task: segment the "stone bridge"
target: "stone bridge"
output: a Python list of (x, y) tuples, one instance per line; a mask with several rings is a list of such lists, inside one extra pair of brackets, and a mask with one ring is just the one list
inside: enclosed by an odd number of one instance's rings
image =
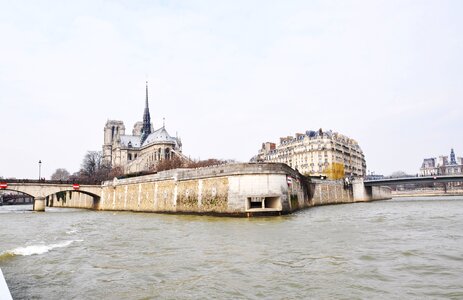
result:
[(34, 198), (34, 202), (33, 209), (36, 211), (44, 211), (46, 204), (46, 198), (57, 193), (71, 191), (86, 194), (92, 196), (95, 204), (98, 202), (101, 196), (101, 185), (89, 184), (78, 184), (69, 182), (51, 181), (38, 181), (18, 180), (13, 181), (0, 182), (0, 190), (7, 190), (19, 192), (26, 194)]

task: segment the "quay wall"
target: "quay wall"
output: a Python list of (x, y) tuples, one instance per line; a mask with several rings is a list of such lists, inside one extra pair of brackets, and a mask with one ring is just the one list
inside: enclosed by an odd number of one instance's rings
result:
[(232, 164), (194, 169), (178, 169), (160, 172), (156, 174), (119, 180), (110, 181), (103, 183), (102, 195), (97, 209), (104, 210), (125, 210), (147, 212), (189, 213), (223, 214), (236, 215), (286, 214), (300, 208), (309, 206), (309, 200), (302, 184), (303, 177), (296, 171), (284, 164), (273, 163), (257, 164)]
[(345, 186), (342, 180), (331, 181), (329, 180), (317, 180), (310, 183), (310, 188), (312, 196), (310, 202), (312, 206), (329, 205), (333, 204), (352, 203), (357, 202), (354, 198), (352, 188), (351, 186)]
[(392, 197), (414, 197), (447, 196), (463, 196), (463, 189), (450, 189), (446, 190), (442, 188), (432, 188), (428, 189), (416, 189), (410, 190), (392, 191)]
[(363, 180), (358, 179), (346, 186), (342, 180), (313, 180), (310, 184), (310, 193), (309, 197), (311, 206), (327, 205), (349, 203), (374, 201), (391, 199), (391, 188), (383, 186), (367, 187), (364, 186)]
[(386, 187), (365, 187), (362, 180), (358, 180), (346, 186), (342, 180), (337, 181), (323, 180), (308, 180), (299, 173), (284, 164), (274, 163), (268, 163), (258, 164), (233, 164), (194, 169), (178, 169), (160, 172), (156, 174), (103, 182), (101, 198), (94, 198), (86, 194), (74, 191), (65, 192), (48, 197), (48, 206), (82, 208), (102, 210), (175, 213), (217, 214), (246, 216), (272, 214), (287, 214), (303, 208), (315, 206), (369, 201), (387, 199), (391, 199), (391, 189)]

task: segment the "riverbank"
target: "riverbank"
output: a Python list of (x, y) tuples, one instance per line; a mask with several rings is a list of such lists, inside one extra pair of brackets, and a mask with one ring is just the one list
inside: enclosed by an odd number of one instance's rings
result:
[(450, 190), (444, 191), (443, 189), (441, 190), (417, 190), (395, 191), (391, 191), (391, 196), (394, 197), (430, 197), (437, 196), (435, 197), (457, 196), (463, 196), (463, 190)]
[(389, 187), (365, 187), (362, 180), (356, 180), (347, 185), (341, 180), (336, 181), (324, 180), (310, 180), (285, 164), (277, 163), (240, 163), (193, 169), (177, 169), (160, 172), (155, 174), (104, 182), (102, 186), (101, 199), (96, 199), (81, 193), (68, 193), (61, 199), (56, 195), (47, 200), (49, 206), (61, 207), (92, 208), (97, 210), (151, 212), (175, 214), (189, 214), (235, 216), (246, 217), (268, 215), (286, 215), (305, 208), (323, 205), (372, 201), (376, 200), (391, 199)]

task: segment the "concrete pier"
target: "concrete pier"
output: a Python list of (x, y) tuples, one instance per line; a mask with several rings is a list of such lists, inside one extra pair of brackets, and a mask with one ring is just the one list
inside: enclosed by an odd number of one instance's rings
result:
[(353, 191), (353, 195), (355, 202), (371, 201), (380, 200), (391, 199), (391, 188), (384, 186), (365, 186), (363, 179), (355, 179), (352, 184)]
[(45, 211), (46, 201), (46, 199), (41, 197), (36, 197), (34, 200), (33, 209), (34, 211), (43, 212)]

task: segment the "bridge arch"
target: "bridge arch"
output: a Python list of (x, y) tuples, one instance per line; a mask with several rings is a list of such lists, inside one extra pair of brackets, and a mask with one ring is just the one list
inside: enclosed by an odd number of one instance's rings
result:
[[(40, 182), (12, 182), (10, 183), (2, 183), (2, 190), (9, 190), (23, 193), (34, 198), (34, 210), (43, 211), (45, 208), (47, 201), (55, 195), (59, 193), (79, 193), (87, 195), (92, 198), (92, 205), (86, 205), (89, 207), (81, 207), (86, 208), (97, 209), (101, 195), (101, 185), (74, 185), (70, 183)], [(74, 207), (72, 206), (63, 206), (66, 207)]]
[[(15, 204), (32, 204), (35, 198), (31, 195), (20, 191), (16, 191), (11, 189), (1, 189), (0, 196), (0, 206), (2, 205)], [(7, 193), (3, 193), (4, 190)], [(12, 192), (13, 193), (8, 193), (8, 192)]]
[(4, 189), (1, 189), (1, 191), (8, 191), (21, 193), (29, 197), (34, 198), (35, 198), (34, 195), (32, 195), (28, 193), (24, 192), (20, 190), (8, 188)]
[(45, 207), (58, 207), (77, 208), (94, 209), (98, 209), (100, 201), (100, 196), (94, 193), (88, 191), (84, 191), (71, 189), (63, 189), (65, 190), (58, 191), (45, 196)]
[(50, 196), (55, 195), (61, 192), (62, 192), (81, 193), (95, 198), (100, 198), (100, 194), (99, 196), (98, 194), (83, 190), (67, 189), (61, 189), (61, 190), (54, 192), (51, 193), (45, 196), (45, 197), (49, 197)]

